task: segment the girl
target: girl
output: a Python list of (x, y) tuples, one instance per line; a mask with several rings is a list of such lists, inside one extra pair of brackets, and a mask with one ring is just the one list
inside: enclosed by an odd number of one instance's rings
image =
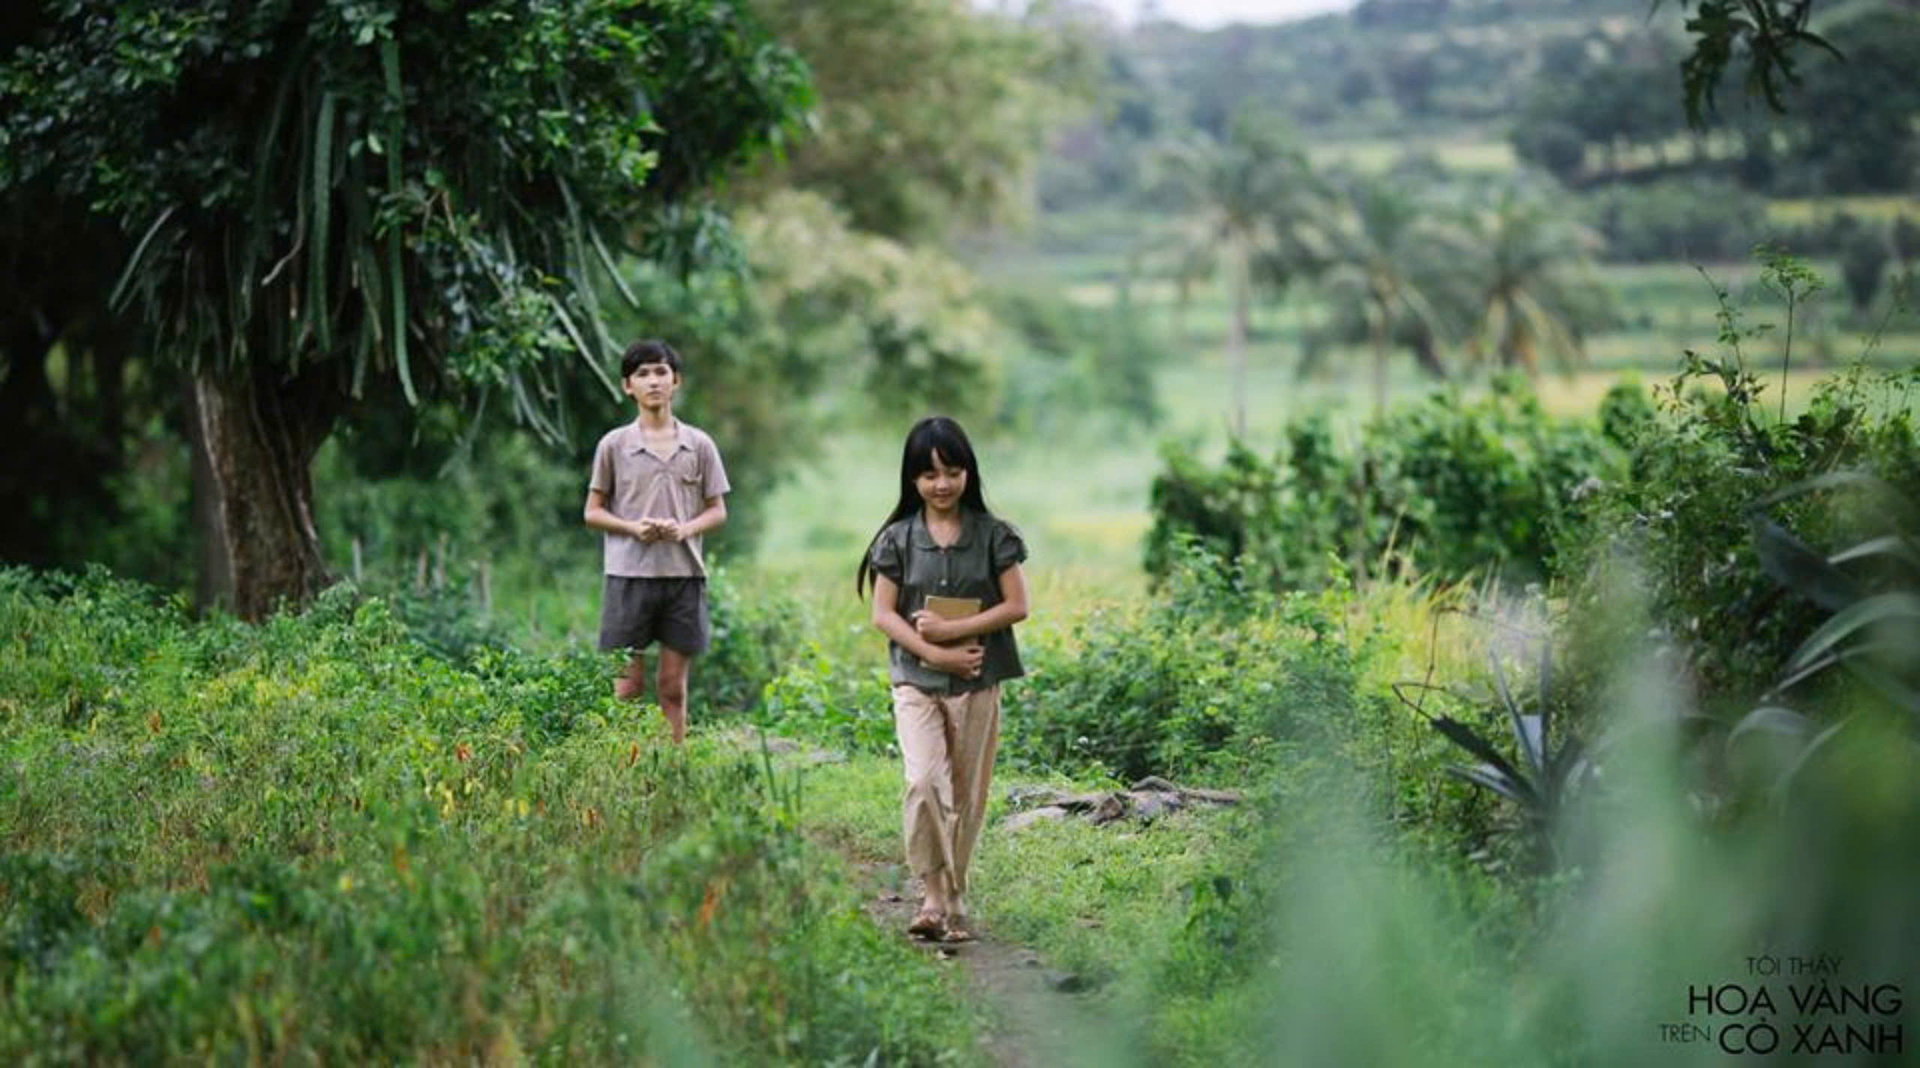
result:
[(950, 418), (934, 415), (915, 424), (905, 439), (897, 505), (872, 541), (855, 575), (859, 595), (872, 585), (872, 621), (890, 640), (890, 668), (895, 720), (905, 777), (903, 827), (908, 864), (922, 883), (924, 897), (907, 931), (919, 937), (951, 941), (970, 940), (964, 901), (969, 861), (984, 815), (998, 735), (1001, 681), (1024, 674), (1011, 627), (1028, 617), (1027, 595), (1021, 565), (1028, 552), (1017, 530), (988, 511), (974, 452), (962, 428)]

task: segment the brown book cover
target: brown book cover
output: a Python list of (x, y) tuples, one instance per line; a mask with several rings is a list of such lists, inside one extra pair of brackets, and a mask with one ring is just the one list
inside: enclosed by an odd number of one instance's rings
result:
[[(929, 595), (925, 600), (923, 608), (945, 619), (956, 619), (974, 615), (981, 611), (982, 603), (979, 598), (969, 598)], [(921, 666), (930, 666), (923, 661)]]
[(924, 608), (945, 619), (957, 619), (980, 613), (982, 605), (981, 599), (930, 595), (926, 597)]

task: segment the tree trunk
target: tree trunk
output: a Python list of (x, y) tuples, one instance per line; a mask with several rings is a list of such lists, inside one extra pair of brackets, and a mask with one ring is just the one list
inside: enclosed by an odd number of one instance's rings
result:
[(1370, 337), (1373, 353), (1373, 375), (1374, 413), (1377, 419), (1385, 416), (1387, 410), (1389, 389), (1388, 359), (1387, 312), (1383, 305), (1370, 327)]
[(1227, 342), (1227, 351), (1232, 389), (1230, 424), (1231, 434), (1237, 440), (1244, 439), (1246, 432), (1247, 352), (1250, 311), (1250, 268), (1246, 249), (1236, 244), (1229, 254), (1231, 262), (1229, 266), (1232, 309)]
[(1420, 368), (1434, 378), (1444, 381), (1449, 377), (1448, 369), (1439, 356), (1436, 340), (1431, 330), (1424, 325), (1416, 326), (1416, 332), (1410, 343), (1410, 347), (1416, 362)]
[(260, 620), (279, 607), (299, 607), (329, 583), (313, 517), (310, 462), (338, 416), (338, 401), (334, 393), (318, 383), (296, 379), (278, 382), (275, 368), (258, 368), (226, 373), (196, 371), (187, 382), (187, 406), (193, 450), (194, 511), (199, 550), (198, 603), (203, 612), (218, 605), (247, 620)]

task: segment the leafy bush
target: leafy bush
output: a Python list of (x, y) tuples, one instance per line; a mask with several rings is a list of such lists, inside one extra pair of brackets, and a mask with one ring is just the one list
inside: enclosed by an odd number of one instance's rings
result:
[[(1659, 393), (1660, 417), (1631, 434), (1630, 477), (1609, 482), (1592, 500), (1594, 522), (1564, 550), (1581, 565), (1570, 570), (1575, 650), (1617, 648), (1620, 642), (1593, 630), (1612, 615), (1597, 608), (1627, 567), (1643, 577), (1651, 618), (1684, 657), (1703, 700), (1718, 710), (1748, 709), (1798, 645), (1820, 623), (1821, 611), (1814, 603), (1785, 597), (1764, 570), (1746, 517), (1756, 504), (1797, 483), (1847, 469), (1871, 473), (1909, 497), (1920, 491), (1920, 438), (1912, 417), (1913, 374), (1873, 372), (1861, 365), (1821, 383), (1799, 416), (1784, 420), (1784, 398), (1775, 403), (1748, 364), (1747, 347), (1762, 331), (1745, 327), (1723, 291), (1719, 354), (1688, 353), (1682, 370)], [(1858, 544), (1875, 534), (1869, 514), (1831, 507), (1816, 495), (1778, 501), (1770, 519), (1811, 545)], [(1806, 271), (1795, 260), (1774, 256), (1762, 275), (1775, 290)]]
[(783, 735), (813, 740), (845, 750), (878, 753), (897, 752), (888, 669), (884, 664), (862, 667), (825, 654), (816, 642), (811, 644), (765, 685), (756, 717), (761, 724)]
[(1362, 694), (1357, 682), (1360, 655), (1343, 631), (1344, 588), (1279, 596), (1241, 593), (1206, 549), (1190, 543), (1183, 560), (1157, 598), (1140, 609), (1103, 609), (1088, 616), (1062, 644), (1034, 649), (1029, 677), (1011, 696), (1008, 718), (1021, 726), (1003, 732), (1003, 750), (1015, 763), (1080, 772), (1099, 769), (1128, 783), (1151, 774), (1173, 779), (1245, 782), (1270, 772), (1283, 755), (1341, 753), (1363, 763), (1384, 758), (1377, 750), (1362, 758), (1348, 742), (1367, 729), (1412, 733), (1412, 721), (1394, 714), (1384, 694)]
[[(1920, 739), (1920, 667), (1910, 655), (1920, 634), (1920, 513), (1881, 481), (1853, 471), (1839, 471), (1782, 489), (1753, 506), (1751, 518), (1761, 568), (1783, 589), (1828, 614), (1780, 668), (1761, 705), (1741, 718), (1726, 740), (1730, 751), (1736, 751), (1743, 739), (1769, 736), (1786, 741), (1752, 763), (1774, 779), (1768, 790), (1784, 795), (1811, 759), (1830, 745), (1841, 730), (1857, 726), (1866, 713), (1883, 713), (1911, 737)], [(1768, 510), (1779, 502), (1813, 494), (1851, 495), (1884, 525), (1881, 533), (1829, 553), (1809, 545), (1767, 517)], [(1857, 684), (1849, 693), (1834, 676), (1843, 674)], [(1783, 758), (1777, 770), (1765, 767), (1770, 756)]]
[(756, 586), (728, 566), (715, 562), (710, 571), (708, 587), (712, 633), (710, 648), (695, 661), (689, 679), (689, 702), (705, 714), (752, 715), (763, 700), (766, 688), (803, 656), (813, 623), (794, 597), (763, 584)]
[(1449, 580), (1487, 572), (1515, 581), (1555, 574), (1557, 531), (1582, 519), (1582, 493), (1617, 473), (1621, 453), (1598, 430), (1584, 423), (1551, 419), (1518, 379), (1502, 377), (1486, 397), (1471, 402), (1450, 390), (1363, 429), (1361, 444), (1348, 456), (1337, 451), (1325, 417), (1312, 416), (1288, 428), (1286, 449), (1269, 462), (1235, 443), (1220, 468), (1212, 471), (1180, 448), (1171, 448), (1151, 490), (1154, 521), (1147, 541), (1147, 570), (1164, 578), (1179, 539), (1192, 536), (1243, 575), (1255, 589), (1311, 588), (1328, 580), (1332, 558), (1357, 572), (1415, 570)]

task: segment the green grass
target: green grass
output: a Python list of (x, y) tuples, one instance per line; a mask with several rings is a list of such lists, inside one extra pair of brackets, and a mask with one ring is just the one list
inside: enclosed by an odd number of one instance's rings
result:
[(1823, 222), (1843, 213), (1871, 221), (1888, 223), (1903, 216), (1920, 223), (1920, 199), (1912, 196), (1853, 196), (1813, 199), (1778, 199), (1768, 202), (1768, 221), (1798, 225)]
[(1465, 140), (1447, 137), (1413, 138), (1369, 141), (1318, 141), (1308, 146), (1308, 156), (1316, 167), (1339, 166), (1371, 174), (1384, 172), (1409, 155), (1431, 155), (1449, 171), (1466, 174), (1504, 174), (1512, 172), (1518, 164), (1511, 145), (1504, 140)]

